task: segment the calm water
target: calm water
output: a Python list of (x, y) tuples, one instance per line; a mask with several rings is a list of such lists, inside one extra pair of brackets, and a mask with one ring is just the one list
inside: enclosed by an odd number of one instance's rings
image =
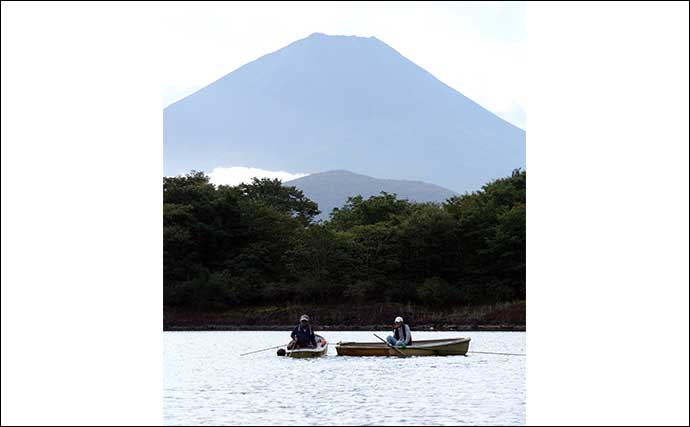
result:
[[(312, 359), (295, 359), (276, 356), (275, 350), (239, 357), (240, 353), (284, 343), (289, 340), (289, 332), (255, 331), (227, 332), (164, 332), (165, 362), (164, 415), (165, 425), (276, 425), (280, 424), (315, 425), (379, 425), (383, 424), (434, 425), (523, 425), (525, 420), (525, 357), (472, 354), (467, 356), (395, 358), (377, 357), (336, 357), (335, 343), (339, 341), (376, 341), (370, 332), (325, 332), (321, 334), (331, 343), (327, 357)], [(470, 351), (525, 353), (525, 332), (413, 332), (416, 340), (462, 336), (472, 337)]]

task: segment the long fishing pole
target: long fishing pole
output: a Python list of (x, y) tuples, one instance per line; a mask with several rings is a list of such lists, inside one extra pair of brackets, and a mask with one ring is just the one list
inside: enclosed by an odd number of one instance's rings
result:
[(468, 353), (482, 354), (499, 355), (519, 356), (526, 356), (526, 354), (508, 353), (489, 352), (473, 351), (468, 351)]
[(280, 348), (286, 346), (284, 345), (278, 345), (280, 346), (276, 346), (263, 349), (240, 354), (240, 356), (243, 356), (260, 352), (269, 350), (274, 349)]

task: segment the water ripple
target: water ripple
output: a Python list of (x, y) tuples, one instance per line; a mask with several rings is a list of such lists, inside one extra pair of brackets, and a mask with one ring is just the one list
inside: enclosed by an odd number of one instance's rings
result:
[[(293, 359), (276, 356), (273, 350), (242, 357), (238, 355), (243, 352), (277, 345), (285, 341), (290, 332), (266, 332), (240, 331), (236, 332), (164, 332), (165, 358), (164, 414), (166, 425), (250, 425), (265, 424), (361, 425), (523, 425), (525, 418), (525, 357), (486, 355), (443, 357), (382, 358), (336, 357), (334, 343), (330, 347), (328, 357), (316, 359)], [(415, 339), (429, 339), (460, 335), (472, 337), (471, 351), (525, 353), (525, 334), (514, 332), (476, 332), (472, 333), (416, 332)], [(370, 332), (330, 332), (324, 334), (330, 343), (341, 341), (372, 341)]]

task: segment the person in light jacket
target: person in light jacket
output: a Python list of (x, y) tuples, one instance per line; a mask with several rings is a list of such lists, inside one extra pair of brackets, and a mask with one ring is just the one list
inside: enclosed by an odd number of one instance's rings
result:
[(404, 322), (402, 317), (399, 316), (395, 318), (395, 327), (393, 331), (393, 335), (387, 337), (387, 341), (390, 345), (398, 347), (404, 347), (408, 346), (412, 344), (412, 340), (410, 327), (406, 324)]

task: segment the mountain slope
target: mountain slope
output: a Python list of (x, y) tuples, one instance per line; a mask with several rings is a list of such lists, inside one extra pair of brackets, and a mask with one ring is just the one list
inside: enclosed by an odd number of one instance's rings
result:
[(307, 197), (318, 204), (321, 211), (320, 219), (326, 219), (334, 207), (342, 207), (346, 201), (348, 197), (359, 195), (366, 199), (383, 191), (397, 194), (399, 199), (406, 199), (419, 202), (442, 202), (457, 193), (436, 185), (416, 181), (383, 179), (379, 179), (342, 170), (335, 170), (310, 175), (287, 182), (283, 185), (294, 186), (303, 191)]
[(525, 132), (498, 117), (446, 85), (378, 39), (314, 34), (254, 61), (164, 109), (164, 154), (166, 175), (184, 173), (192, 169), (211, 171), (214, 167), (245, 166), (302, 173), (333, 169), (353, 169), (369, 175), (434, 182), (457, 191), (474, 190), (489, 180), (509, 174), (512, 169), (525, 166)]

